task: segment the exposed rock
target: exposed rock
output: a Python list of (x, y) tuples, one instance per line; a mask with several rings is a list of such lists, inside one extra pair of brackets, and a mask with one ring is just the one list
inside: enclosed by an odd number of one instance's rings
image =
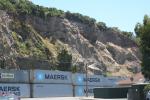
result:
[(98, 38), (97, 39), (103, 43), (105, 44), (109, 42), (122, 47), (124, 48), (133, 47), (137, 47), (137, 44), (135, 42), (128, 38), (122, 35), (120, 32), (112, 30), (113, 29), (108, 29), (105, 31), (98, 31), (97, 36), (98, 34)]
[(110, 52), (112, 56), (116, 61), (118, 64), (124, 64), (126, 60), (130, 61), (134, 61), (139, 59), (136, 57), (137, 56), (133, 54), (131, 50), (132, 49), (126, 48), (122, 48), (119, 46), (115, 45), (111, 43), (108, 43), (107, 46), (108, 51)]
[[(34, 65), (47, 66), (47, 69), (51, 69), (52, 66), (50, 66), (52, 60), (56, 57), (59, 50), (64, 47), (72, 54), (73, 58), (73, 65), (78, 65), (78, 71), (82, 73), (85, 72), (87, 66), (88, 73), (92, 74), (96, 74), (111, 73), (111, 75), (118, 76), (122, 75), (125, 76), (129, 76), (136, 72), (140, 71), (140, 59), (141, 55), (136, 44), (136, 43), (124, 36), (119, 33), (114, 31), (115, 30), (108, 29), (104, 31), (99, 30), (95, 24), (91, 25), (91, 26), (81, 23), (69, 20), (65, 18), (59, 17), (51, 17), (44, 19), (34, 16), (24, 16), (27, 17), (23, 21), (29, 31), (24, 31), (27, 33), (23, 35), (23, 33), (19, 26), (18, 30), (12, 30), (8, 26), (13, 24), (9, 24), (9, 21), (15, 22), (15, 18), (2, 11), (0, 13), (0, 40), (5, 40), (8, 47), (4, 54), (9, 56), (9, 58), (11, 54), (15, 55), (12, 58), (16, 60), (16, 64), (20, 66), (20, 68), (25, 69), (25, 62), (33, 61), (29, 65)], [(20, 45), (24, 51), (20, 51), (25, 55), (21, 55), (19, 49), (16, 45)], [(2, 53), (2, 51), (5, 45), (1, 41), (0, 45), (0, 49)], [(39, 54), (37, 53), (41, 53), (40, 57), (36, 60), (30, 60), (35, 59), (34, 56)], [(14, 38), (12, 35), (13, 31), (18, 32)], [(48, 47), (48, 54), (43, 50)], [(4, 20), (3, 17), (7, 17), (7, 20)], [(46, 62), (43, 64), (39, 64), (41, 58), (41, 63)], [(31, 68), (36, 68), (38, 67), (31, 66)], [(17, 19), (18, 23), (20, 22), (20, 19)], [(19, 56), (23, 59), (18, 59)], [(15, 38), (19, 39), (17, 42)], [(40, 67), (39, 68), (43, 69)]]

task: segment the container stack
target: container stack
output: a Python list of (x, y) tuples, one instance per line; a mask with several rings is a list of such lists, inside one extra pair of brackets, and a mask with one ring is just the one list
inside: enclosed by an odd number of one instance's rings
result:
[(75, 92), (75, 96), (94, 96), (93, 89), (97, 87), (105, 87), (116, 86), (116, 82), (109, 81), (107, 78), (102, 75), (88, 75), (86, 76), (85, 74), (81, 74), (78, 73), (74, 74), (72, 78)]
[(34, 71), (30, 71), (30, 81), (32, 84), (32, 97), (36, 98), (39, 97), (54, 97), (58, 96), (65, 97), (72, 97), (73, 95), (73, 89), (72, 84), (71, 73), (69, 72), (55, 71), (39, 70), (32, 70)]
[(50, 97), (63, 97), (82, 96), (94, 96), (93, 89), (99, 87), (113, 87), (118, 85), (116, 84), (118, 79), (109, 77), (105, 77), (102, 75), (89, 75), (81, 74), (77, 73), (73, 74), (70, 72), (59, 71), (41, 70), (29, 70), (31, 71), (23, 70), (0, 70), (0, 95), (11, 93), (24, 98), (33, 97), (33, 98)]
[(26, 98), (30, 97), (30, 92), (29, 77), (29, 71), (21, 70), (0, 70), (0, 95), (9, 94), (14, 94), (20, 97), (22, 97)]

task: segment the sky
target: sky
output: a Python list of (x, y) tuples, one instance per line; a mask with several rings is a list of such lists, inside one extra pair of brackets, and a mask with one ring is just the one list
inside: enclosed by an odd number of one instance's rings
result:
[(145, 14), (150, 15), (150, 0), (29, 0), (36, 4), (41, 5), (47, 7), (54, 7), (65, 11), (69, 11), (75, 13), (80, 13), (96, 19), (98, 23), (99, 22), (105, 22), (108, 27), (118, 27), (120, 30), (125, 31), (134, 32), (134, 28), (137, 22), (138, 22), (142, 23), (143, 19), (143, 18)]

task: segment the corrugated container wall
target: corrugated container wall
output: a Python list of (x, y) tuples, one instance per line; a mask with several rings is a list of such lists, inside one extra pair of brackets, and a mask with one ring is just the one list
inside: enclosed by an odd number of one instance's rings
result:
[(28, 84), (23, 84), (9, 83), (0, 83), (0, 95), (5, 94), (14, 94), (20, 97), (29, 98), (30, 96), (30, 85)]
[(33, 91), (32, 94), (33, 92), (32, 96), (35, 98), (48, 97), (72, 97), (73, 95), (73, 89), (72, 85), (58, 84), (33, 84), (32, 89), (33, 87)]
[(106, 86), (106, 87), (109, 86), (113, 86), (117, 84), (113, 81), (107, 79), (109, 78), (107, 78), (102, 75), (88, 75), (86, 79), (86, 75), (85, 74), (81, 74), (77, 73), (72, 75), (72, 80), (74, 85), (86, 85), (86, 83), (87, 81), (87, 85), (92, 86), (101, 86), (99, 87)]
[(29, 83), (29, 71), (23, 70), (0, 70), (0, 82), (3, 83)]
[(86, 86), (75, 86), (75, 96), (79, 97), (80, 96), (86, 96), (86, 93), (88, 93), (88, 96), (94, 96), (94, 94), (93, 89), (97, 87), (92, 86), (88, 86), (86, 89)]
[(72, 76), (71, 72), (56, 71), (41, 70), (31, 70), (30, 73), (30, 79), (31, 83), (38, 83), (36, 84), (41, 83), (48, 83), (52, 84), (52, 83), (67, 84), (71, 84), (72, 82), (71, 76)]

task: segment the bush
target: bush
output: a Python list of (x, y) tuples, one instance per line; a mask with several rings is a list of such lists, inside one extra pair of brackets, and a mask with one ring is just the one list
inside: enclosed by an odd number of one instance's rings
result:
[(76, 13), (70, 13), (68, 10), (65, 14), (65, 16), (67, 19), (76, 21), (86, 24), (90, 25), (95, 24), (96, 20), (93, 18), (91, 18), (87, 16), (83, 16), (82, 14)]
[(101, 31), (105, 31), (107, 28), (106, 24), (103, 22), (99, 22), (98, 21), (97, 26)]
[(127, 37), (131, 39), (132, 39), (133, 35), (133, 33), (131, 32), (127, 32), (123, 31), (122, 34)]
[(57, 57), (58, 63), (58, 70), (65, 71), (71, 71), (72, 61), (72, 55), (68, 53), (68, 51), (64, 49), (62, 50), (61, 50)]
[(72, 73), (74, 73), (78, 72), (78, 66), (74, 65), (74, 67), (73, 65), (71, 69)]
[(144, 89), (144, 93), (146, 94), (150, 89), (150, 84), (149, 84), (145, 86)]
[(57, 10), (56, 8), (49, 8), (33, 4), (33, 3), (27, 0), (0, 0), (0, 7), (2, 10), (6, 10), (11, 13), (15, 14), (24, 15), (32, 15), (44, 18), (51, 16), (63, 16), (64, 14), (65, 13), (61, 10)]

